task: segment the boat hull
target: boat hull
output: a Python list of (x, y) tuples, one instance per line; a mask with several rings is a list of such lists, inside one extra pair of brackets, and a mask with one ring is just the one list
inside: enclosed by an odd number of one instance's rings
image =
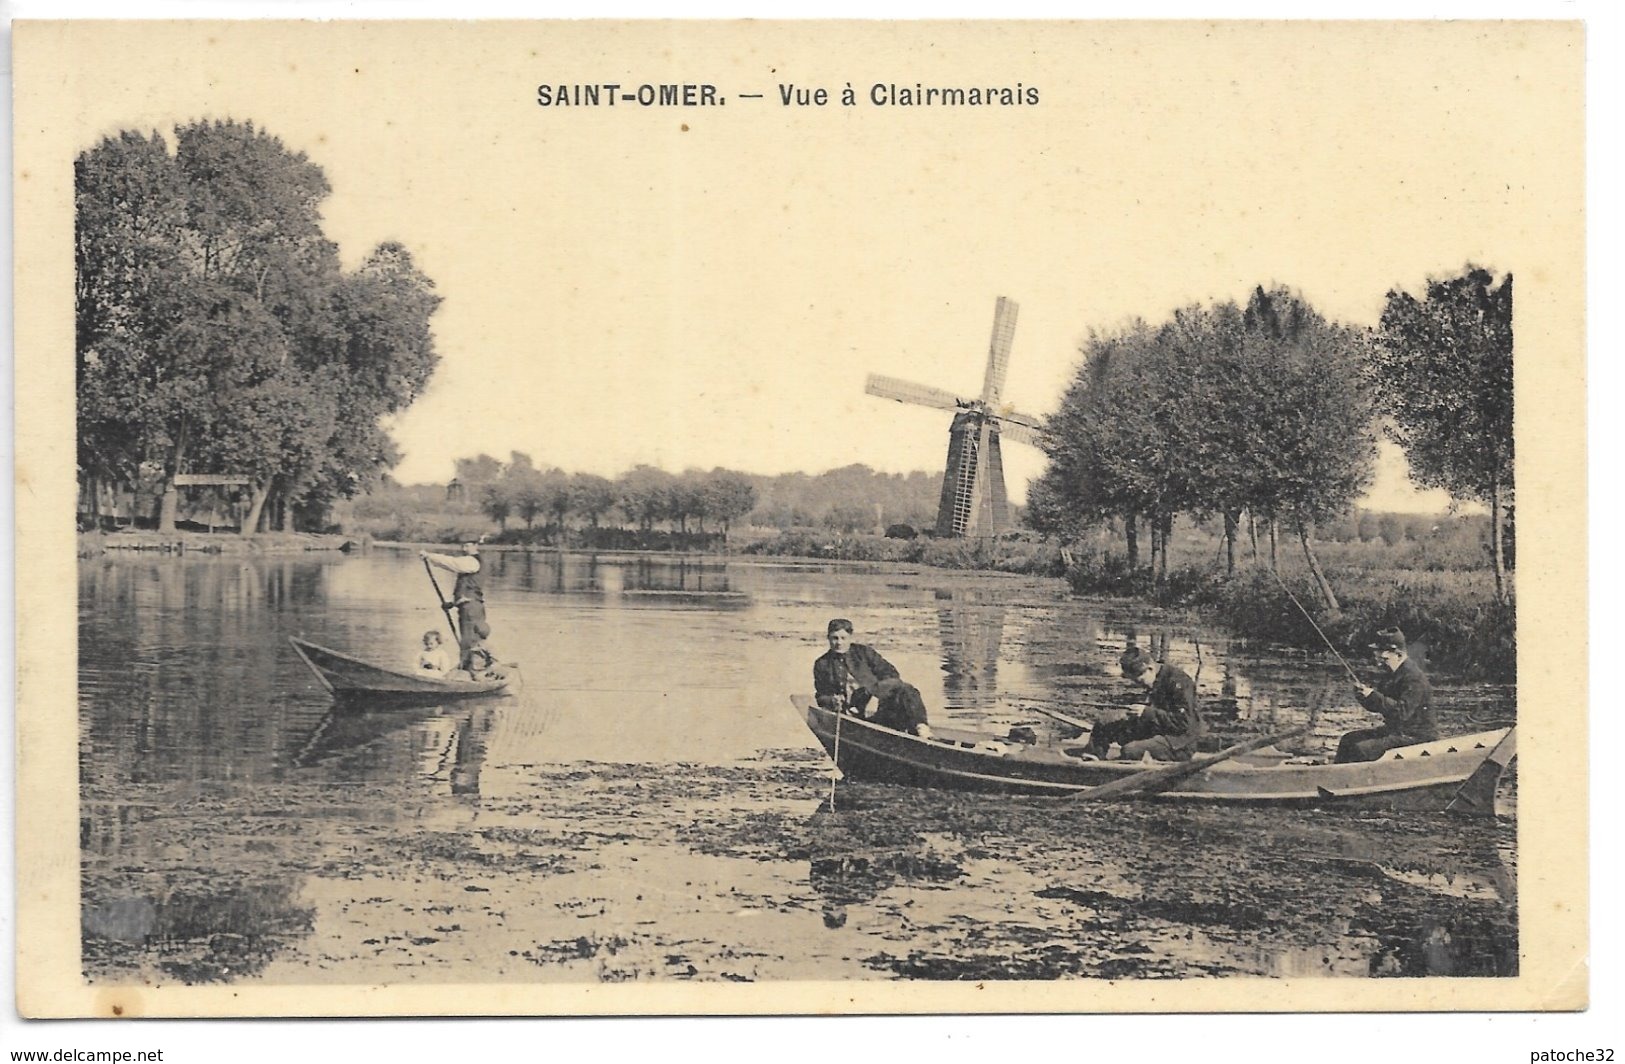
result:
[(481, 696), (499, 693), (509, 685), (512, 676), (473, 680), (442, 679), (405, 670), (377, 666), (297, 638), (290, 637), (290, 643), (321, 684), (336, 697), (351, 699), (385, 699), (395, 701), (433, 701)]
[[(1379, 761), (1337, 765), (1294, 765), (1279, 751), (1263, 751), (1218, 764), (1182, 780), (1153, 797), (1161, 800), (1298, 805), (1332, 805), (1400, 810), (1443, 811), (1493, 816), (1495, 788), (1515, 753), (1513, 729), (1501, 729), (1445, 739), (1390, 751)], [(1044, 795), (1072, 795), (1159, 765), (1152, 763), (1081, 759), (1082, 744), (1026, 745), (1000, 742), (995, 736), (935, 728), (930, 740), (907, 735), (849, 716), (839, 718), (839, 743), (836, 736), (838, 714), (820, 707), (808, 696), (793, 696), (792, 703), (847, 778), (937, 789)], [(998, 742), (1003, 752), (978, 746)]]

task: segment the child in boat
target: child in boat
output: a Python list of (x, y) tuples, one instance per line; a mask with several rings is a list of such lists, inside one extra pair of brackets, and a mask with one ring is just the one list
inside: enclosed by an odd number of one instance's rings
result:
[(416, 669), (442, 675), (449, 673), (454, 667), (455, 663), (448, 649), (444, 646), (442, 638), (438, 630), (430, 629), (422, 635), (422, 645), (415, 662)]

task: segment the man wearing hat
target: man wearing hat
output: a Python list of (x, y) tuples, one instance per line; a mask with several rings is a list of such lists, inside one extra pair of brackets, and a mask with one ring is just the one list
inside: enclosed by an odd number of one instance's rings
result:
[(1120, 746), (1120, 757), (1137, 761), (1147, 756), (1159, 761), (1189, 760), (1203, 731), (1194, 680), (1180, 668), (1155, 661), (1149, 652), (1137, 646), (1129, 646), (1118, 660), (1123, 676), (1147, 689), (1146, 704), (1123, 719), (1096, 724), (1085, 750), (1099, 757), (1107, 757), (1113, 744)]
[(1342, 737), (1335, 759), (1337, 763), (1373, 761), (1390, 749), (1438, 739), (1437, 723), (1430, 703), (1431, 693), (1429, 682), (1419, 665), (1409, 657), (1406, 637), (1398, 627), (1381, 629), (1370, 646), (1388, 672), (1375, 687), (1356, 685), (1358, 700), (1367, 710), (1380, 714), (1385, 721), (1381, 727), (1350, 732)]
[(432, 564), (456, 575), (451, 600), (443, 603), (442, 608), (448, 611), (457, 608), (460, 651), (458, 668), (474, 672), (474, 652), (491, 633), (485, 610), (483, 591), (480, 580), (481, 564), (478, 543), (470, 542), (463, 545), (463, 555), (456, 556), (420, 551), (420, 557)]
[(924, 738), (930, 735), (923, 699), (916, 687), (901, 680), (898, 670), (871, 647), (854, 642), (854, 627), (850, 620), (839, 618), (828, 621), (826, 635), (830, 650), (815, 660), (813, 671), (815, 693), (820, 706), (840, 712), (852, 712), (861, 717), (871, 698), (878, 700), (871, 722), (898, 731)]

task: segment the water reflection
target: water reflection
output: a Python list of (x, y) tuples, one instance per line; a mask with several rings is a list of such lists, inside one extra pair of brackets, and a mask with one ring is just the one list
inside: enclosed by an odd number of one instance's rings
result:
[(937, 589), (935, 593), (942, 662), (945, 705), (949, 707), (973, 706), (995, 699), (998, 693), (998, 676), (1007, 607), (977, 590)]

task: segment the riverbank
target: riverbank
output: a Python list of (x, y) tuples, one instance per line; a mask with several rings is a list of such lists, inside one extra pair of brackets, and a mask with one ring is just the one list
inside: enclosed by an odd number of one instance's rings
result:
[[(1307, 571), (1283, 568), (1280, 574), (1263, 566), (1239, 569), (1232, 574), (1199, 566), (1174, 568), (1160, 585), (1153, 585), (1148, 570), (1131, 570), (1117, 558), (1079, 560), (1068, 570), (1067, 579), (1076, 594), (1136, 597), (1163, 608), (1188, 610), (1223, 626), (1239, 638), (1325, 652), (1320, 632), (1348, 659), (1362, 662), (1370, 656), (1366, 647), (1377, 629), (1398, 626), (1429, 665), (1465, 680), (1513, 683), (1516, 679), (1516, 603), (1497, 604), (1484, 573), (1472, 571), (1436, 571), (1395, 568), (1328, 567), (1328, 578), (1337, 593), (1340, 610), (1329, 611)], [(1304, 616), (1307, 609), (1320, 633)]]
[(144, 530), (125, 530), (112, 533), (90, 532), (78, 533), (76, 555), (81, 558), (97, 556), (107, 551), (152, 551), (175, 554), (195, 553), (237, 555), (294, 554), (315, 551), (341, 551), (366, 550), (370, 544), (365, 537), (300, 533), (266, 533), (244, 536), (233, 533), (206, 533), (185, 531), (166, 533)]

